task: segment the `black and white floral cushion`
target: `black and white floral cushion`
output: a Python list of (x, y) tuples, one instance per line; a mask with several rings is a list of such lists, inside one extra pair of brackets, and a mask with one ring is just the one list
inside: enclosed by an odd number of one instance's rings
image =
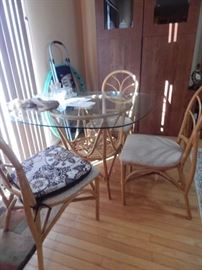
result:
[[(59, 146), (51, 146), (42, 151), (26, 160), (22, 163), (26, 175), (30, 185), (32, 191), (37, 199), (43, 199), (46, 197), (62, 191), (68, 189), (76, 184), (84, 178), (91, 170), (91, 164), (87, 161), (83, 159), (69, 151)], [(19, 189), (19, 183), (15, 173), (10, 176), (13, 182)]]

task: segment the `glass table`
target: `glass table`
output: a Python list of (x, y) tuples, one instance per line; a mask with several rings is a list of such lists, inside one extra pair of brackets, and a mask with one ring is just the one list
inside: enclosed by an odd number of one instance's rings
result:
[[(151, 110), (153, 106), (153, 101), (150, 95), (143, 93), (136, 93), (130, 101), (126, 101), (119, 96), (115, 95), (112, 90), (110, 99), (103, 96), (101, 92), (97, 93), (85, 93), (85, 95), (60, 101), (60, 106), (56, 109), (48, 111), (42, 111), (34, 109), (24, 109), (12, 111), (10, 112), (11, 118), (15, 122), (43, 127), (49, 127), (56, 136), (60, 137), (64, 147), (85, 158), (91, 161), (100, 160), (103, 162), (103, 166), (104, 172), (103, 176), (107, 184), (108, 195), (111, 199), (110, 186), (109, 181), (115, 159), (121, 148), (129, 131), (134, 128), (135, 124), (145, 117)], [(109, 167), (107, 161), (108, 157), (113, 159)]]

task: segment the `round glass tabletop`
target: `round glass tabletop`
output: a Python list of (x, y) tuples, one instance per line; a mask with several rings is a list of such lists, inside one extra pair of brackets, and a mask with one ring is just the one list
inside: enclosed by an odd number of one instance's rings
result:
[(54, 110), (43, 111), (36, 109), (22, 109), (9, 111), (12, 121), (19, 122), (25, 124), (48, 127), (73, 128), (92, 129), (113, 128), (117, 128), (127, 126), (139, 121), (147, 115), (153, 109), (153, 101), (151, 95), (144, 93), (138, 93), (132, 98), (130, 102), (126, 102), (119, 96), (115, 97), (112, 91), (112, 99), (105, 98), (100, 91), (99, 93), (89, 92), (91, 93), (85, 93), (85, 95), (61, 100), (59, 101), (60, 105)]

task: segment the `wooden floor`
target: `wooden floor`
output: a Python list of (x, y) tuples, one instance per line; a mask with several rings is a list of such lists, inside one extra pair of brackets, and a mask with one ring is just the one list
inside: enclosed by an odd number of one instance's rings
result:
[[(127, 188), (127, 206), (122, 207), (120, 197), (120, 167), (118, 162), (116, 162), (111, 180), (112, 200), (108, 201), (105, 183), (101, 180), (100, 222), (95, 220), (94, 201), (82, 202), (71, 204), (66, 210), (47, 238), (43, 245), (44, 249), (45, 265), (45, 270), (65, 270), (69, 269), (90, 270), (98, 270), (102, 269), (115, 270), (161, 270), (171, 269), (194, 270), (202, 270), (202, 224), (200, 220), (194, 185), (190, 193), (190, 198), (193, 217), (191, 221), (184, 219), (185, 212), (183, 199), (171, 184), (163, 182), (161, 179), (156, 180), (154, 177), (150, 177), (139, 179), (130, 183)], [(25, 270), (32, 270), (37, 269), (37, 264), (36, 255), (34, 255), (26, 266)]]

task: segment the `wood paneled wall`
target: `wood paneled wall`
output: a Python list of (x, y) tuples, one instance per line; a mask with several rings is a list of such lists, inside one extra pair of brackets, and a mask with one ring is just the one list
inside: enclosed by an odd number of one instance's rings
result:
[[(87, 48), (85, 54), (85, 68), (88, 75), (88, 80), (92, 82), (96, 80), (96, 90), (100, 89), (104, 77), (110, 72), (117, 69), (127, 69), (136, 74), (140, 84), (140, 91), (150, 93), (154, 100), (153, 111), (144, 119), (139, 124), (139, 132), (144, 133), (167, 135), (175, 136), (178, 132), (186, 106), (193, 93), (188, 87), (191, 69), (197, 26), (201, 0), (194, 0), (190, 1), (189, 13), (187, 22), (176, 24), (166, 24), (162, 25), (154, 23), (154, 14), (155, 0), (137, 0), (133, 1), (133, 15), (134, 27), (125, 29), (118, 28), (109, 30), (104, 29), (104, 0), (94, 0), (95, 7), (95, 21), (90, 22), (91, 19), (87, 12), (83, 12), (84, 17), (89, 23), (82, 27), (88, 29), (84, 31), (85, 47)], [(165, 114), (164, 123), (162, 123), (162, 115), (165, 85), (168, 85), (168, 95), (164, 104)], [(81, 0), (81, 4), (85, 2), (85, 9), (93, 0)], [(172, 89), (172, 100), (168, 101), (169, 89)], [(89, 40), (86, 34), (85, 36), (86, 31), (94, 33)], [(91, 50), (92, 45), (96, 43), (96, 49)], [(92, 52), (94, 57), (87, 57)], [(169, 41), (169, 33), (171, 32), (171, 36)], [(95, 75), (92, 73), (95, 69)], [(89, 74), (88, 69), (91, 70)]]
[(143, 1), (139, 0), (133, 1), (133, 8), (132, 13), (134, 26), (130, 28), (120, 29), (121, 28), (109, 29), (111, 30), (104, 29), (104, 0), (96, 0), (95, 3), (96, 20), (97, 48), (98, 80), (98, 85), (101, 87), (102, 82), (107, 74), (114, 70), (121, 69), (126, 69), (134, 72), (139, 80), (140, 76), (141, 44), (142, 33), (143, 7)]
[[(196, 0), (190, 1), (189, 13), (187, 22), (176, 24), (166, 24), (162, 25), (154, 23), (153, 18), (155, 0), (145, 0), (144, 17), (144, 21), (141, 74), (141, 91), (150, 93), (154, 98), (154, 104), (152, 113), (146, 118), (140, 122), (139, 129), (140, 132), (145, 133), (160, 134), (173, 136), (177, 135), (180, 127), (184, 111), (193, 92), (188, 89), (189, 78), (190, 74), (196, 34), (200, 4), (200, 0)], [(164, 123), (162, 123), (163, 101), (165, 99), (165, 116)], [(172, 91), (172, 97), (169, 102), (169, 91)], [(168, 86), (167, 98), (165, 89)], [(176, 31), (176, 39), (174, 37)]]

